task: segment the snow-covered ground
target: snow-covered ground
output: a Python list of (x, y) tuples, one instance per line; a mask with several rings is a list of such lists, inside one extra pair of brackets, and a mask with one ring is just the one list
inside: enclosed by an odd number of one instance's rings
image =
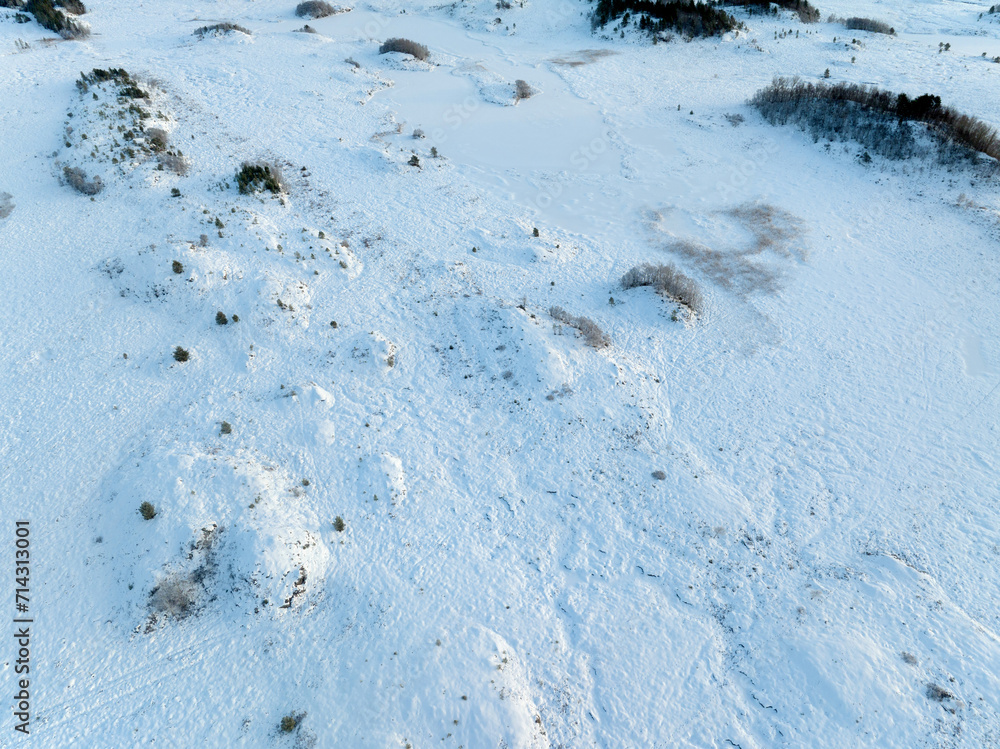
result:
[[(859, 148), (768, 125), (745, 101), (776, 75), (870, 83), (913, 95), (931, 92), (959, 110), (1000, 125), (1000, 17), (985, 2), (822, 2), (823, 22), (804, 26), (791, 14), (745, 17), (747, 31), (709, 40), (656, 43), (635, 31), (591, 33), (587, 1), (531, 0), (502, 11), (492, 2), (373, 1), (321, 20), (297, 19), (293, 2), (88, 2), (89, 40), (65, 42), (0, 8), (0, 542), (13, 560), (16, 520), (31, 520), (31, 737), (14, 732), (15, 624), (5, 633), (3, 747), (630, 747), (1000, 747), (1000, 177), (996, 171), (918, 161), (860, 163)], [(142, 152), (139, 116), (110, 84), (75, 85), (91, 69), (125, 68), (150, 98), (136, 101), (188, 166), (181, 176)], [(696, 318), (646, 288), (623, 290), (619, 280), (632, 266), (668, 261), (698, 281), (706, 304)], [(240, 195), (234, 175), (244, 160), (280, 164), (288, 193)], [(599, 350), (549, 314), (554, 305), (596, 322), (612, 342)], [(827, 16), (872, 16), (895, 26), (897, 37), (849, 30)], [(427, 62), (378, 49), (387, 37), (407, 37), (430, 47)], [(104, 190), (90, 198), (65, 185), (65, 166), (102, 178)], [(252, 31), (199, 38), (194, 29), (225, 20)], [(3, 592), (8, 619), (15, 618), (13, 564)], [(519, 78), (537, 94), (515, 102)]]

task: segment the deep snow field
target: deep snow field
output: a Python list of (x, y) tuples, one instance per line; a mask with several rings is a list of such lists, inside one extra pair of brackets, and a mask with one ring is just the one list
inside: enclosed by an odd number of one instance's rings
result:
[[(492, 0), (363, 2), (317, 21), (295, 17), (295, 2), (87, 1), (88, 40), (64, 41), (0, 8), (0, 543), (13, 561), (14, 520), (31, 520), (31, 737), (14, 732), (14, 623), (3, 629), (4, 707), (0, 746), (75, 747), (901, 747), (1000, 747), (1000, 174), (987, 156), (976, 166), (944, 166), (931, 158), (863, 163), (859, 147), (768, 124), (746, 101), (776, 75), (866, 83), (913, 95), (932, 92), (960, 111), (1000, 125), (1000, 14), (980, 16), (992, 2), (820, 2), (821, 23), (733, 11), (748, 29), (716, 38), (655, 43), (641, 32), (592, 31), (585, 0), (530, 0), (499, 11)], [(180, 176), (141, 151), (118, 158), (139, 115), (120, 112), (113, 84), (75, 85), (91, 69), (124, 68), (150, 96), (139, 103), (189, 165)], [(647, 288), (623, 289), (619, 279), (636, 264), (670, 262), (696, 280), (706, 301), (696, 316)], [(280, 164), (288, 192), (240, 195), (234, 175), (244, 160)], [(595, 321), (611, 342), (599, 349), (550, 314), (554, 306)], [(878, 17), (897, 29), (895, 37), (848, 30), (828, 15)], [(407, 37), (430, 47), (427, 62), (378, 49), (387, 37)], [(104, 189), (90, 198), (66, 185), (65, 166), (102, 177)], [(195, 36), (195, 29), (225, 20), (253, 32)], [(14, 618), (14, 570), (9, 564), (3, 615)], [(515, 103), (518, 78), (537, 92)]]

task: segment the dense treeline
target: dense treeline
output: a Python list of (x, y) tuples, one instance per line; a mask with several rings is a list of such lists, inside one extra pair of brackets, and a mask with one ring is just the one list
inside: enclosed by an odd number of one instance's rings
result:
[(795, 12), (803, 23), (817, 23), (820, 19), (820, 11), (806, 0), (725, 0), (724, 5), (741, 6), (759, 12), (770, 12), (772, 4), (778, 7)]
[(627, 23), (631, 14), (638, 16), (638, 28), (651, 33), (671, 30), (692, 36), (714, 36), (740, 28), (741, 24), (729, 14), (709, 3), (680, 0), (664, 2), (655, 2), (651, 0), (598, 0), (592, 19), (595, 28), (604, 26), (610, 22), (619, 19)]
[(906, 158), (920, 151), (910, 123), (925, 123), (943, 146), (958, 145), (1000, 160), (1000, 134), (987, 123), (942, 105), (940, 97), (928, 94), (912, 98), (905, 94), (896, 94), (873, 87), (850, 83), (809, 83), (796, 79), (777, 78), (771, 85), (758, 92), (750, 101), (771, 124), (797, 123), (816, 137), (850, 138), (889, 158)]

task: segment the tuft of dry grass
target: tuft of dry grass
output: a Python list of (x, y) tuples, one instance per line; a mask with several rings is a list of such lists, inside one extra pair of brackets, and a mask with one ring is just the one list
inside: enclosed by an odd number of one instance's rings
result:
[(519, 79), (515, 81), (515, 100), (516, 102), (521, 100), (531, 98), (537, 91), (523, 79)]

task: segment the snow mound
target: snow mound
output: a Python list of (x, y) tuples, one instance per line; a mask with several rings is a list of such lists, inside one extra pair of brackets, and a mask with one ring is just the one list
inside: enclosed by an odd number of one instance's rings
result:
[[(222, 449), (191, 444), (153, 447), (121, 470), (120, 479), (107, 491), (108, 501), (95, 528), (113, 559), (129, 561), (113, 572), (119, 584), (128, 581), (131, 602), (139, 615), (147, 606), (152, 613), (181, 619), (209, 605), (225, 610), (258, 611), (271, 605), (275, 611), (300, 606), (313, 590), (320, 590), (331, 562), (308, 480), (294, 478), (276, 463), (246, 451), (224, 454)], [(142, 502), (151, 503), (156, 515), (147, 521), (137, 511)]]

